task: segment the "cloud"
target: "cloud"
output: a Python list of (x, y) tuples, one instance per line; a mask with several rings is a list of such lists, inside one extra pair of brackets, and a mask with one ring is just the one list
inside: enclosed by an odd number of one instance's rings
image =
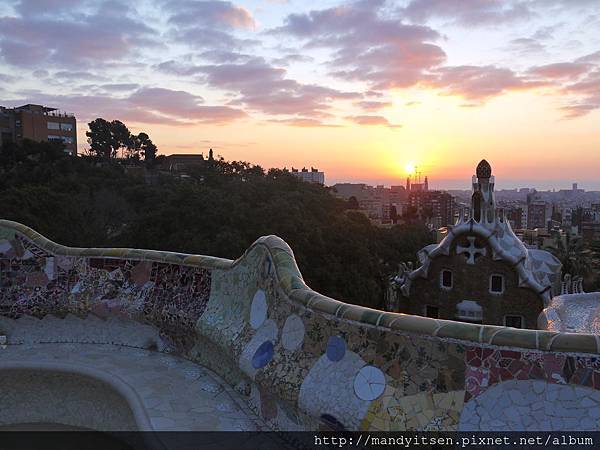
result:
[(576, 78), (590, 70), (591, 64), (563, 62), (565, 63), (556, 63), (540, 66), (531, 67), (528, 71), (529, 74), (546, 78)]
[(573, 97), (574, 99), (570, 104), (563, 107), (562, 109), (569, 118), (578, 117), (600, 108), (600, 68), (596, 68), (593, 72), (588, 73), (584, 78), (574, 83), (568, 84), (562, 87), (564, 93)]
[(237, 94), (237, 97), (230, 103), (242, 105), (250, 109), (273, 115), (301, 115), (313, 117), (326, 117), (332, 101), (339, 100), (350, 100), (360, 98), (361, 94), (354, 92), (347, 92), (312, 84), (303, 84), (287, 77), (287, 71), (282, 68), (273, 66), (266, 62), (264, 58), (257, 57), (245, 62), (207, 65), (191, 65), (187, 66), (173, 61), (168, 61), (157, 66), (160, 70), (168, 73), (196, 75), (199, 82), (208, 84), (209, 86)]
[(37, 78), (41, 79), (46, 78), (49, 76), (49, 72), (45, 70), (41, 69), (40, 70), (36, 70), (31, 74), (36, 78)]
[(245, 9), (227, 1), (211, 1), (177, 0), (164, 2), (163, 10), (168, 16), (168, 23), (171, 27), (170, 36), (183, 43), (193, 48), (215, 50), (226, 50), (237, 49), (257, 45), (258, 41), (251, 39), (242, 39), (237, 37), (232, 33), (236, 30), (250, 30), (255, 28), (256, 24), (251, 14)]
[(78, 121), (88, 121), (98, 117), (143, 123), (174, 125), (190, 125), (202, 123), (221, 124), (228, 123), (247, 116), (242, 110), (226, 106), (210, 106), (202, 104), (202, 98), (184, 91), (174, 91), (169, 89), (144, 87), (139, 89), (126, 97), (112, 97), (105, 95), (52, 95), (44, 94), (38, 91), (29, 91), (23, 92), (23, 98), (17, 101), (7, 102), (11, 104), (36, 103), (51, 105), (60, 105), (61, 109), (75, 112)]
[(546, 52), (546, 47), (535, 38), (517, 38), (519, 39), (514, 39), (509, 42), (507, 49), (512, 52), (515, 52), (521, 55), (534, 54), (538, 54)]
[(476, 26), (498, 25), (531, 18), (534, 14), (524, 1), (509, 2), (502, 0), (412, 0), (406, 7), (401, 9), (402, 13), (414, 21), (422, 23), (430, 19), (440, 18), (450, 20), (461, 25)]
[(21, 16), (33, 16), (54, 15), (62, 13), (65, 11), (70, 11), (83, 3), (81, 0), (22, 0), (17, 4), (15, 9), (19, 12)]
[(304, 14), (292, 14), (287, 17), (283, 26), (270, 30), (270, 34), (290, 36), (304, 41), (307, 48), (323, 47), (334, 51), (329, 64), (332, 75), (351, 81), (364, 81), (370, 84), (373, 89), (384, 89), (412, 86), (425, 76), (424, 72), (443, 63), (446, 57), (442, 49), (431, 42), (440, 38), (439, 33), (428, 26), (406, 24), (398, 17), (387, 14), (384, 0), (361, 1), (347, 2), (337, 7), (320, 10), (314, 10)]
[(91, 72), (83, 71), (58, 71), (53, 74), (53, 78), (58, 79), (72, 81), (80, 80), (91, 81), (106, 81), (110, 80), (107, 77), (95, 74)]
[(252, 56), (247, 54), (237, 52), (233, 52), (228, 50), (209, 50), (203, 52), (198, 55), (201, 58), (212, 62), (219, 63), (224, 63), (246, 61), (252, 58)]
[(290, 118), (286, 119), (274, 119), (270, 120), (270, 122), (292, 126), (297, 127), (320, 127), (335, 128), (340, 127), (340, 125), (334, 124), (328, 124), (316, 119), (306, 118)]
[(278, 58), (272, 59), (272, 63), (279, 66), (288, 66), (293, 63), (300, 62), (313, 62), (314, 58), (306, 55), (298, 54), (288, 54)]
[(439, 89), (446, 95), (457, 95), (469, 100), (483, 101), (510, 91), (531, 89), (547, 85), (547, 82), (530, 80), (517, 74), (510, 69), (493, 66), (465, 66), (440, 67), (436, 72), (435, 77), (428, 81), (429, 86)]
[(180, 27), (196, 27), (215, 28), (221, 26), (225, 26), (230, 28), (251, 29), (255, 28), (256, 24), (254, 19), (249, 11), (242, 7), (237, 6), (227, 1), (195, 1), (178, 0), (167, 2), (164, 9), (167, 11), (177, 11), (177, 13), (170, 15), (169, 22)]
[(584, 116), (593, 111), (600, 108), (600, 100), (596, 103), (580, 104), (573, 104), (561, 107), (560, 110), (564, 112), (565, 118), (572, 119)]
[(566, 24), (561, 22), (553, 25), (539, 27), (536, 31), (532, 36), (533, 39), (540, 40), (548, 40), (553, 39), (555, 31), (563, 27)]
[(187, 28), (177, 28), (171, 31), (171, 36), (175, 39), (193, 48), (202, 49), (218, 49), (222, 50), (239, 49), (245, 48), (251, 46), (257, 45), (258, 41), (254, 40), (238, 38), (227, 32), (211, 28), (193, 27)]
[(354, 105), (366, 111), (377, 111), (392, 106), (392, 102), (378, 101), (374, 101), (371, 100), (367, 101), (363, 101), (355, 102)]
[(139, 84), (135, 83), (111, 83), (107, 84), (104, 84), (100, 86), (99, 87), (104, 90), (114, 92), (126, 91), (130, 91), (138, 89), (140, 87)]
[(577, 59), (576, 62), (591, 63), (596, 63), (600, 64), (600, 51), (598, 51), (584, 56)]
[[(127, 15), (128, 9), (125, 4), (110, 2), (110, 7), (105, 3), (92, 13), (77, 13), (53, 15), (47, 14), (42, 15), (30, 14), (15, 17), (9, 16), (0, 17), (0, 52), (5, 62), (20, 67), (28, 66), (33, 67), (66, 66), (70, 68), (79, 68), (106, 61), (118, 60), (127, 57), (135, 50), (147, 46), (156, 45), (155, 37), (157, 33), (150, 27), (136, 18), (131, 18)], [(31, 2), (23, 2), (17, 9), (23, 13), (35, 4)], [(68, 6), (69, 2), (44, 0), (48, 4), (54, 3)]]
[(0, 73), (0, 82), (11, 83), (15, 81), (16, 79), (17, 78), (11, 75)]
[(391, 128), (401, 128), (402, 125), (390, 123), (385, 117), (376, 115), (360, 115), (356, 116), (349, 116), (345, 118), (359, 125), (374, 126), (385, 126)]

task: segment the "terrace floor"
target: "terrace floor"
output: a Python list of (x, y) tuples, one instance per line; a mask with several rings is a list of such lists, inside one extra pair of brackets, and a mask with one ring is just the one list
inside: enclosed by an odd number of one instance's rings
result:
[[(124, 396), (133, 412), (138, 428), (150, 431), (251, 431), (265, 429), (258, 418), (251, 412), (236, 392), (211, 371), (187, 360), (168, 354), (115, 345), (57, 343), (9, 345), (0, 350), (0, 376), (8, 370), (29, 370), (43, 378), (45, 372), (69, 372), (83, 374), (107, 384), (116, 386), (120, 394)], [(6, 386), (0, 385), (0, 397), (6, 400), (11, 393), (6, 391)], [(67, 408), (71, 406), (59, 404), (57, 408)], [(24, 403), (23, 408), (29, 407)]]

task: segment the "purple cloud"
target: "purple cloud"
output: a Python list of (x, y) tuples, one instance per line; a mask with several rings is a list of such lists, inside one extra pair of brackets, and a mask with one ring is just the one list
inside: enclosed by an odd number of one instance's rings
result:
[(385, 1), (381, 0), (367, 1), (348, 2), (338, 7), (311, 11), (305, 14), (293, 14), (287, 17), (284, 25), (271, 31), (274, 35), (288, 35), (305, 41), (306, 47), (321, 47), (333, 50), (333, 57), (329, 64), (333, 75), (351, 81), (366, 81), (375, 89), (384, 89), (412, 86), (425, 76), (426, 71), (443, 63), (446, 57), (442, 49), (431, 42), (441, 38), (437, 31), (425, 26), (404, 24), (399, 18), (385, 14)]
[(279, 66), (288, 66), (293, 63), (300, 62), (313, 62), (314, 58), (306, 55), (298, 54), (289, 54), (282, 57), (273, 59), (272, 63)]
[(562, 108), (568, 118), (573, 118), (582, 116), (594, 110), (600, 109), (600, 67), (597, 67), (594, 71), (589, 73), (582, 79), (574, 83), (564, 85), (562, 92), (573, 97), (574, 101)]
[(263, 58), (257, 57), (242, 63), (236, 63), (188, 66), (172, 61), (168, 61), (159, 65), (159, 69), (168, 73), (183, 74), (190, 76), (196, 75), (199, 81), (212, 87), (234, 93), (238, 96), (230, 103), (244, 106), (250, 109), (273, 115), (300, 115), (314, 117), (326, 117), (332, 101), (337, 100), (348, 100), (360, 98), (361, 94), (354, 92), (347, 92), (311, 84), (303, 84), (286, 77), (287, 73), (285, 69), (272, 66), (266, 62)]
[(462, 25), (475, 26), (495, 25), (529, 18), (534, 15), (525, 1), (508, 2), (501, 0), (472, 0), (468, 1), (460, 0), (412, 0), (407, 6), (400, 11), (415, 22), (423, 22), (433, 18), (439, 18), (451, 20)]
[(0, 82), (11, 83), (15, 81), (16, 79), (17, 78), (11, 75), (0, 73)]
[(226, 51), (257, 45), (258, 41), (250, 39), (240, 39), (231, 33), (236, 29), (254, 29), (256, 25), (253, 17), (247, 10), (227, 1), (213, 1), (178, 0), (165, 2), (162, 9), (168, 15), (168, 22), (171, 26), (170, 36), (179, 41), (193, 48), (202, 49)]
[(576, 60), (577, 62), (588, 63), (596, 63), (600, 64), (600, 51), (596, 51), (596, 52), (589, 54), (579, 58)]
[(441, 68), (436, 71), (435, 77), (428, 81), (428, 85), (441, 90), (444, 94), (451, 95), (458, 95), (466, 99), (472, 100), (483, 101), (510, 91), (531, 89), (547, 85), (547, 82), (539, 81), (533, 81), (518, 75), (511, 70), (506, 68), (500, 68), (493, 66), (455, 66)]
[[(104, 4), (94, 13), (51, 16), (26, 15), (19, 17), (0, 16), (0, 52), (7, 63), (19, 66), (63, 66), (79, 68), (103, 61), (119, 60), (131, 54), (135, 49), (156, 44), (155, 38), (156, 32), (146, 24), (125, 14), (128, 8), (119, 9), (112, 1), (112, 8)], [(31, 7), (32, 3), (26, 2), (20, 4), (22, 12)]]
[(138, 89), (140, 86), (136, 83), (111, 83), (107, 84), (104, 84), (100, 86), (99, 87), (104, 90), (113, 92), (132, 91)]
[(249, 11), (242, 7), (237, 6), (227, 1), (200, 1), (178, 0), (166, 2), (164, 10), (169, 11), (178, 11), (169, 18), (169, 22), (181, 27), (191, 26), (196, 27), (216, 28), (220, 26), (225, 26), (231, 28), (253, 29), (256, 25), (254, 19)]
[(48, 95), (36, 91), (24, 92), (23, 98), (17, 101), (10, 101), (5, 103), (13, 105), (28, 103), (37, 103), (55, 105), (60, 105), (61, 109), (74, 112), (80, 121), (88, 121), (97, 117), (142, 123), (176, 125), (190, 125), (202, 123), (222, 124), (231, 122), (247, 116), (242, 110), (226, 106), (210, 106), (202, 104), (201, 98), (185, 91), (174, 91), (162, 88), (146, 88), (139, 89), (127, 97), (122, 98), (112, 97), (105, 95)]
[(566, 63), (556, 63), (540, 66), (533, 67), (528, 70), (528, 74), (546, 78), (576, 78), (590, 70), (591, 66), (590, 64), (564, 62)]

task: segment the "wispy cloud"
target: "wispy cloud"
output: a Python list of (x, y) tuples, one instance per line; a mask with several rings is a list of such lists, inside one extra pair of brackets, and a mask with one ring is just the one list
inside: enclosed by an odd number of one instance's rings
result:
[(388, 121), (385, 117), (376, 115), (360, 115), (356, 116), (349, 116), (345, 118), (352, 122), (360, 125), (371, 126), (383, 126), (388, 127), (393, 129), (397, 129), (403, 126), (399, 124), (393, 124)]

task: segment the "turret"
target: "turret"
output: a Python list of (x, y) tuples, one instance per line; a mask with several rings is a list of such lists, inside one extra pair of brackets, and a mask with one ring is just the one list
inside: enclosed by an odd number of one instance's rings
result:
[(478, 165), (476, 169), (476, 175), (472, 178), (473, 192), (471, 204), (471, 217), (478, 222), (487, 222), (491, 223), (495, 221), (496, 216), (494, 194), (494, 186), (495, 180), (492, 175), (492, 170), (490, 165), (484, 158)]

